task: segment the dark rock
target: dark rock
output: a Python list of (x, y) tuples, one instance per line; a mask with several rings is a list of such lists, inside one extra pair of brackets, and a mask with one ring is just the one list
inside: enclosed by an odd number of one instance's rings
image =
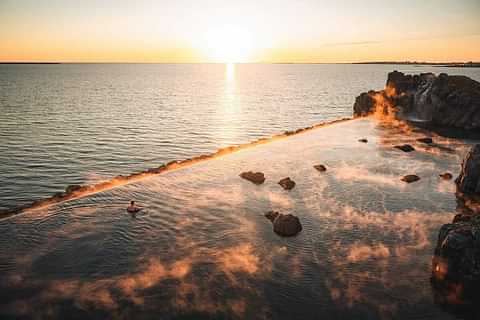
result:
[(454, 304), (458, 301), (462, 301), (462, 305), (475, 304), (480, 301), (478, 294), (478, 288), (480, 284), (480, 215), (459, 214), (454, 217), (454, 223), (443, 225), (440, 230), (432, 262), (432, 284), (435, 290), (435, 298), (442, 303), (449, 304)]
[(428, 137), (424, 137), (426, 138), (421, 138), (417, 139), (417, 141), (423, 143), (427, 144), (431, 144), (433, 143), (433, 139)]
[(416, 150), (411, 146), (412, 145), (406, 144), (404, 145), (394, 146), (394, 148), (401, 150), (404, 152), (411, 152)]
[(81, 185), (70, 185), (66, 188), (65, 193), (68, 194), (69, 194), (79, 190), (83, 188), (82, 187)]
[(450, 173), (448, 172), (444, 172), (446, 173), (443, 173), (439, 175), (442, 179), (447, 180), (451, 180), (453, 177), (454, 176)]
[(248, 172), (244, 172), (239, 175), (242, 178), (252, 182), (253, 183), (259, 185), (265, 182), (265, 177), (263, 173), (259, 172), (253, 173), (255, 172), (249, 171)]
[(325, 172), (327, 169), (325, 165), (319, 164), (321, 165), (314, 165), (313, 167), (317, 170), (321, 172)]
[(293, 236), (299, 233), (302, 229), (300, 221), (297, 217), (290, 214), (284, 215), (279, 213), (273, 221), (273, 229), (276, 234), (283, 236)]
[(354, 115), (355, 117), (366, 116), (375, 112), (375, 109), (376, 101), (374, 97), (377, 92), (373, 91), (369, 91), (369, 92), (362, 93), (361, 95), (356, 98), (354, 106)]
[(472, 216), (471, 214), (460, 213), (454, 216), (453, 222), (454, 224), (458, 222), (467, 222), (471, 220)]
[(273, 222), (275, 219), (279, 214), (279, 212), (274, 211), (270, 211), (266, 213), (265, 212), (265, 217), (268, 219), (273, 223)]
[(472, 131), (480, 129), (480, 83), (465, 76), (449, 76), (443, 73), (436, 76), (430, 72), (414, 76), (395, 71), (389, 73), (385, 89), (378, 92), (371, 91), (367, 93), (363, 93), (357, 97), (354, 106), (354, 116), (364, 116), (373, 113), (377, 107), (375, 103), (375, 96), (380, 95), (391, 105), (396, 107), (392, 110), (399, 119), (414, 119), (418, 123), (427, 123), (434, 127), (445, 127)]
[(60, 199), (64, 197), (65, 197), (65, 193), (61, 192), (59, 192), (55, 193), (52, 197), (52, 199)]
[(368, 140), (364, 138), (357, 140), (362, 143), (368, 143)]
[(296, 184), (295, 182), (288, 177), (283, 179), (282, 179), (277, 183), (281, 186), (286, 190), (290, 190), (294, 188)]
[(417, 181), (421, 178), (416, 175), (407, 175), (403, 177), (402, 176), (401, 180), (407, 183), (412, 183)]
[(463, 161), (462, 166), (461, 172), (459, 176), (455, 181), (457, 185), (457, 191), (463, 194), (468, 195), (480, 195), (480, 144), (477, 144), (471, 149)]

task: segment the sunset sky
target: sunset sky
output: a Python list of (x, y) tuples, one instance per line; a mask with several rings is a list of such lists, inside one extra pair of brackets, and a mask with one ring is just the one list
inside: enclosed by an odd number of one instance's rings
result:
[(223, 0), (181, 0), (169, 1), (139, 0), (135, 1), (107, 0), (102, 1), (84, 0), (0, 0), (0, 61), (119, 62), (346, 62), (390, 60), (447, 61), (480, 61), (480, 0), (474, 0), (334, 0), (254, 0), (233, 1)]

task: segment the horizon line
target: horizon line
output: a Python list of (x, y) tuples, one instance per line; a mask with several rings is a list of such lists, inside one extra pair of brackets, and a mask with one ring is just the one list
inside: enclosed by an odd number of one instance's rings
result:
[(480, 61), (442, 61), (438, 62), (430, 61), (419, 61), (403, 60), (399, 61), (391, 60), (393, 61), (385, 60), (382, 61), (378, 60), (373, 60), (371, 61), (333, 62), (303, 62), (281, 61), (276, 62), (272, 61), (233, 62), (160, 62), (138, 61), (0, 61), (0, 64), (395, 64), (418, 65), (473, 65), (480, 64)]

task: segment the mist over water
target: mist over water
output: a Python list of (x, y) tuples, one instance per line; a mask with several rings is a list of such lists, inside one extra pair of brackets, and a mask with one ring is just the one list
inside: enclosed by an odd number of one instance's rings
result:
[(67, 185), (97, 182), (121, 174), (127, 174), (153, 167), (175, 159), (182, 159), (210, 152), (222, 147), (243, 143), (259, 138), (329, 120), (351, 116), (354, 99), (360, 92), (384, 87), (387, 73), (393, 69), (414, 73), (433, 71), (437, 73), (464, 74), (480, 81), (480, 72), (476, 69), (405, 66), (361, 65), (264, 65), (253, 64), (237, 65), (233, 68), (220, 64), (190, 65), (118, 64), (67, 64), (63, 65), (0, 65), (0, 209), (12, 208), (63, 191)]
[[(231, 154), (76, 200), (29, 212), (0, 221), (0, 318), (107, 318), (226, 319), (316, 319), (320, 314), (323, 319), (455, 319), (454, 315), (445, 312), (434, 303), (430, 281), (430, 262), (440, 226), (452, 220), (456, 206), (453, 181), (444, 181), (437, 174), (448, 171), (457, 176), (460, 169), (459, 163), (469, 146), (469, 142), (433, 137), (438, 146), (451, 148), (452, 152), (442, 152), (415, 141), (424, 134), (412, 129), (406, 137), (404, 129), (383, 125), (372, 119), (359, 119), (324, 127)], [(294, 238), (281, 238), (274, 233), (270, 222), (262, 215), (270, 210), (296, 214), (301, 220), (304, 230)], [(237, 176), (244, 170), (264, 171), (267, 179), (263, 185), (257, 186)], [(133, 217), (124, 208), (130, 199), (134, 199), (146, 209)], [(298, 184), (290, 191), (285, 191), (276, 183), (288, 175)], [(400, 143), (411, 143), (417, 151), (407, 154), (392, 147)], [(411, 185), (400, 181), (401, 176), (414, 173), (422, 178)], [(325, 164), (328, 171), (321, 173), (312, 167), (317, 164)], [(368, 138), (368, 144), (358, 142), (358, 138)]]

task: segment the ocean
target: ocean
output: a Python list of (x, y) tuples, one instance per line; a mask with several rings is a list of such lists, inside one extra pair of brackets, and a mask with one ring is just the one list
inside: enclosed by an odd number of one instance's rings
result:
[(0, 65), (0, 210), (14, 208), (65, 190), (66, 186), (74, 184), (88, 184), (158, 166), (172, 160), (179, 160), (214, 151), (222, 147), (244, 143), (260, 138), (330, 120), (351, 117), (355, 97), (363, 91), (383, 88), (388, 72), (396, 70), (412, 73), (427, 72), (461, 74), (480, 80), (480, 69), (395, 65), (309, 64), (239, 64), (235, 65), (213, 64), (57, 64), (53, 65)]
[[(26, 212), (0, 220), (0, 319), (439, 319), (479, 318), (478, 309), (453, 310), (441, 303), (447, 300), (463, 305), (453, 292), (441, 292), (431, 285), (432, 257), (441, 226), (452, 221), (457, 209), (454, 181), (440, 179), (439, 173), (459, 174), (461, 160), (475, 141), (451, 139), (433, 135), (435, 144), (425, 145), (416, 140), (431, 133), (364, 118), (332, 124), (225, 155), (83, 197)], [(130, 174), (176, 159), (182, 159), (314, 124), (351, 116), (354, 99), (360, 92), (383, 88), (388, 72), (395, 69), (412, 73), (427, 72), (464, 74), (480, 81), (479, 69), (374, 65), (236, 65), (62, 64), (58, 65), (0, 65), (0, 209), (16, 207), (63, 190), (67, 185), (98, 182), (120, 174)], [(264, 214), (271, 210), (298, 216), (303, 228), (296, 237), (284, 238), (276, 235)], [(241, 172), (250, 170), (265, 172), (266, 183), (257, 186), (239, 177)], [(297, 183), (293, 190), (283, 190), (277, 182), (288, 176)], [(126, 207), (132, 199), (144, 209), (135, 215), (127, 214)], [(407, 185), (400, 177), (414, 173), (422, 179)], [(406, 154), (393, 146), (408, 143), (417, 150)], [(328, 170), (319, 173), (313, 166), (323, 164)]]

